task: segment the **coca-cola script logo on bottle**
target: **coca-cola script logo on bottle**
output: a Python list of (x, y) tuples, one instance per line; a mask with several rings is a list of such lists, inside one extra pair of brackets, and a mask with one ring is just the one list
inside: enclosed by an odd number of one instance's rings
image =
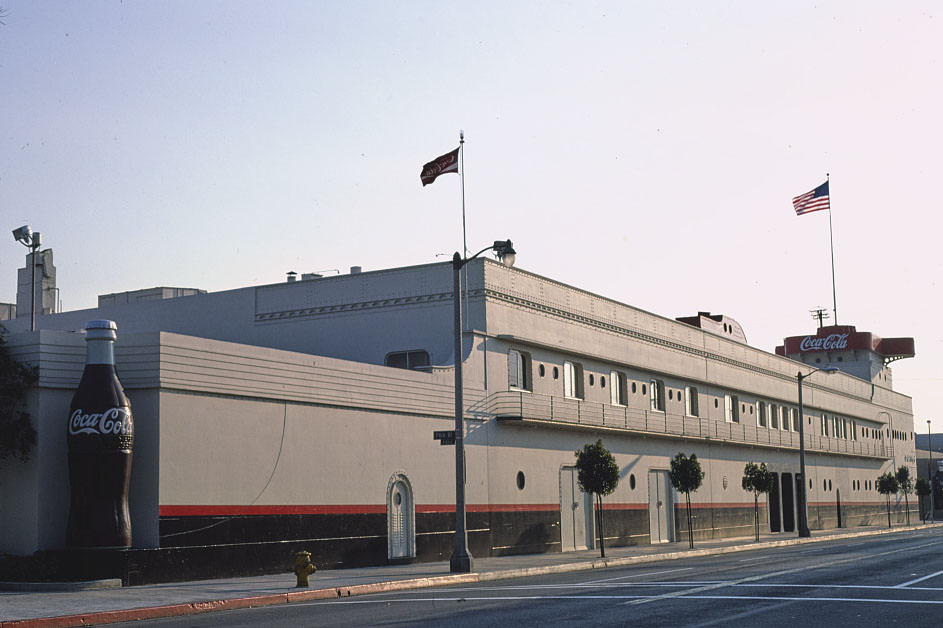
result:
[(817, 351), (843, 349), (847, 348), (848, 334), (831, 334), (826, 337), (816, 337), (808, 336), (804, 337), (800, 344), (800, 351)]
[(69, 423), (69, 434), (124, 435), (129, 434), (132, 430), (131, 417), (126, 408), (113, 407), (102, 413), (83, 414), (82, 409), (77, 409), (72, 413)]

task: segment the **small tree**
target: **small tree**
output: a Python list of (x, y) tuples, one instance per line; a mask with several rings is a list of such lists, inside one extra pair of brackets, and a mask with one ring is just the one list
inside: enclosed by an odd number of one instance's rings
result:
[(774, 482), (774, 476), (765, 463), (758, 465), (752, 462), (748, 462), (745, 467), (742, 479), (742, 489), (753, 492), (754, 500), (755, 540), (759, 542), (758, 496), (762, 493), (765, 494), (772, 490)]
[[(918, 478), (915, 483), (915, 492), (920, 497), (925, 497), (930, 495), (931, 488), (929, 482), (924, 478)], [(925, 524), (930, 512), (931, 504), (928, 502), (923, 519)]]
[(23, 364), (13, 359), (7, 350), (5, 336), (6, 330), (0, 325), (0, 462), (9, 457), (17, 457), (24, 461), (28, 460), (30, 452), (35, 445), (37, 436), (29, 415), (23, 408), (27, 392), (37, 382), (37, 374), (35, 368)]
[(905, 501), (906, 523), (910, 526), (909, 498), (908, 497), (913, 490), (913, 480), (908, 466), (902, 466), (898, 468), (895, 476), (898, 482), (900, 492), (904, 495)]
[(690, 493), (700, 488), (704, 477), (704, 473), (697, 459), (696, 455), (692, 453), (690, 457), (686, 457), (683, 453), (679, 452), (671, 462), (671, 468), (669, 474), (672, 485), (676, 490), (685, 494), (686, 502), (687, 523), (689, 534), (689, 547), (694, 548)]
[(583, 449), (575, 452), (577, 460), (576, 465), (578, 472), (578, 484), (583, 491), (595, 495), (595, 499), (598, 534), (601, 557), (605, 557), (604, 540), (604, 521), (602, 503), (602, 496), (611, 494), (617, 487), (619, 480), (619, 468), (611, 452), (604, 447), (600, 439), (594, 445), (585, 444)]
[(877, 488), (878, 492), (886, 497), (888, 522), (889, 528), (893, 526), (891, 524), (890, 505), (890, 496), (898, 492), (899, 485), (896, 476), (888, 472), (886, 472), (877, 478)]

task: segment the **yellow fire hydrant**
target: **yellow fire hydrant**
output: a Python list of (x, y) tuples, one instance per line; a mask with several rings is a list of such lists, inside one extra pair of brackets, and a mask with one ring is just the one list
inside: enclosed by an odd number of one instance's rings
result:
[(311, 556), (310, 552), (304, 551), (299, 551), (296, 554), (293, 570), (297, 578), (296, 587), (309, 587), (308, 576), (316, 571), (316, 567), (311, 561)]

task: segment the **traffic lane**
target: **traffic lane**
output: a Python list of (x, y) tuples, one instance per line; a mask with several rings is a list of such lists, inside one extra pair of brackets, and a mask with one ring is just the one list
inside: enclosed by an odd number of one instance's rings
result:
[(589, 621), (597, 625), (661, 625), (669, 622), (675, 625), (821, 625), (825, 619), (840, 626), (855, 618), (893, 622), (906, 615), (913, 626), (940, 613), (940, 589), (929, 585), (941, 584), (942, 563), (931, 557), (943, 534), (905, 533), (895, 535), (705, 557), (636, 566), (487, 583), (472, 586), (425, 590), (221, 613), (144, 623), (148, 625), (185, 626), (256, 626), (280, 624), (348, 626), (377, 625), (485, 626), (494, 625), (584, 625)]

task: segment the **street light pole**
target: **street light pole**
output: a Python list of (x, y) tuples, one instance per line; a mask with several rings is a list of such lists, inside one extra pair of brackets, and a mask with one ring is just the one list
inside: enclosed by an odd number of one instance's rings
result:
[(800, 450), (800, 478), (798, 500), (798, 537), (807, 538), (811, 536), (807, 519), (807, 501), (806, 497), (807, 485), (805, 462), (805, 446), (804, 431), (805, 419), (803, 407), (802, 388), (802, 383), (804, 379), (819, 371), (830, 373), (836, 372), (839, 368), (827, 365), (803, 375), (800, 370), (797, 374), (798, 400)]
[(930, 484), (930, 521), (934, 522), (934, 480), (932, 466), (932, 445), (931, 424), (931, 420), (927, 419), (928, 429), (928, 448), (929, 452), (928, 467), (928, 480)]
[(36, 253), (41, 244), (41, 236), (40, 232), (34, 232), (27, 224), (17, 229), (13, 230), (13, 234), (16, 240), (25, 246), (31, 251), (29, 255), (31, 269), (30, 322), (30, 331), (35, 331), (35, 324), (36, 320), (35, 309), (36, 265)]
[(456, 494), (455, 531), (453, 553), (450, 559), (450, 571), (457, 573), (470, 573), (473, 569), (473, 557), (468, 548), (466, 517), (464, 429), (464, 419), (462, 358), (463, 354), (462, 344), (461, 271), (466, 264), (486, 251), (491, 250), (497, 254), (502, 263), (509, 267), (513, 265), (516, 255), (510, 240), (495, 242), (467, 259), (459, 253), (455, 252), (452, 259), (453, 273), (454, 364), (455, 376), (454, 380), (455, 412), (454, 424), (455, 438), (455, 478)]

